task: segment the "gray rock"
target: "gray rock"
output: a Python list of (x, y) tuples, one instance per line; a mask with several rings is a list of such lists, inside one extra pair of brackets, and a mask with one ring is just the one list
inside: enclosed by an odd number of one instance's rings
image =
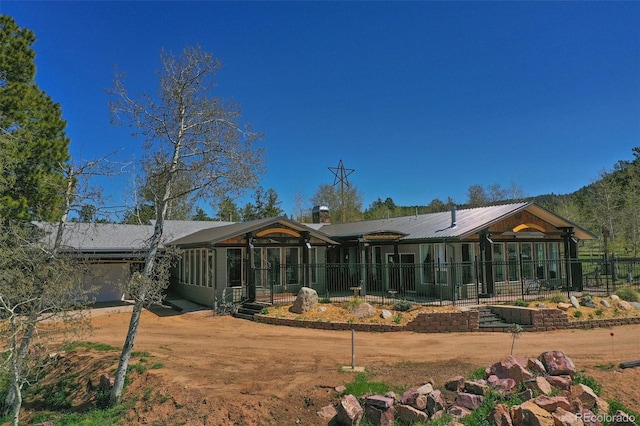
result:
[(603, 299), (602, 298), (600, 302), (604, 307), (609, 308), (611, 306), (609, 302), (607, 300)]
[(294, 303), (290, 309), (291, 313), (301, 314), (305, 313), (311, 310), (318, 302), (318, 295), (315, 289), (310, 288), (306, 287), (302, 287), (299, 292)]
[(570, 298), (570, 302), (573, 306), (574, 308), (579, 309), (580, 305), (578, 299), (574, 296), (572, 295)]
[(591, 296), (586, 295), (581, 298), (580, 303), (583, 306), (590, 308), (594, 308), (597, 306), (596, 305), (594, 301), (591, 297)]
[(356, 318), (369, 318), (374, 316), (375, 314), (375, 310), (371, 304), (365, 302), (357, 306), (353, 312), (353, 316)]

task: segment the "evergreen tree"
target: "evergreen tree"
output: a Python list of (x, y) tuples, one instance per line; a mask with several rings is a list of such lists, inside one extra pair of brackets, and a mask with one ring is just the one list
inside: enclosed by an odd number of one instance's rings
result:
[(20, 28), (10, 16), (0, 14), (0, 97), (0, 129), (17, 141), (13, 166), (9, 169), (5, 169), (6, 179), (10, 179), (14, 184), (0, 190), (0, 215), (20, 219), (56, 220), (61, 214), (63, 208), (60, 190), (64, 185), (63, 165), (69, 161), (68, 140), (65, 134), (66, 123), (62, 118), (60, 105), (56, 103), (35, 84), (35, 53), (31, 47), (35, 40), (34, 32), (26, 28)]

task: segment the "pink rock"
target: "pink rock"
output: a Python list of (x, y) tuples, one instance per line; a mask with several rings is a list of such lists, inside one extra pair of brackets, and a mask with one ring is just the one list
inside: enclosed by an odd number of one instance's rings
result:
[(481, 405), (484, 400), (482, 396), (478, 395), (461, 392), (456, 395), (455, 404), (462, 407), (472, 410), (476, 409)]
[(363, 417), (364, 411), (358, 400), (355, 396), (349, 394), (342, 397), (336, 408), (337, 414), (335, 418), (337, 423), (341, 425), (358, 425)]
[(424, 412), (408, 405), (401, 404), (396, 406), (396, 412), (399, 419), (403, 422), (411, 424), (413, 423), (424, 422), (428, 419), (428, 415)]
[(568, 375), (572, 377), (576, 374), (576, 367), (570, 358), (561, 350), (555, 350), (553, 351), (548, 351), (541, 354), (541, 360), (549, 375), (555, 376), (560, 375)]
[(503, 379), (510, 378), (518, 382), (522, 382), (533, 377), (533, 375), (513, 356), (509, 355), (497, 363), (496, 363), (489, 367), (490, 373), (495, 375), (499, 378)]
[(489, 419), (492, 424), (499, 426), (513, 426), (512, 419), (508, 407), (502, 404), (497, 404), (489, 415)]

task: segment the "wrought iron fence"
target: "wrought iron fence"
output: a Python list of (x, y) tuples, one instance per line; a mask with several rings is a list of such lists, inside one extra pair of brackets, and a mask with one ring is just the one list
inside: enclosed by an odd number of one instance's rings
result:
[(471, 305), (512, 302), (518, 299), (531, 300), (548, 298), (560, 293), (566, 296), (585, 294), (609, 295), (622, 287), (630, 287), (640, 290), (640, 259), (605, 258), (599, 259), (560, 259), (531, 261), (521, 258), (501, 262), (468, 262), (409, 264), (341, 264), (283, 265), (278, 268), (253, 270), (257, 299), (274, 304), (292, 303), (303, 286), (315, 289), (322, 300), (344, 301), (354, 297), (359, 297), (371, 302), (382, 303), (404, 300), (422, 304), (447, 305)]

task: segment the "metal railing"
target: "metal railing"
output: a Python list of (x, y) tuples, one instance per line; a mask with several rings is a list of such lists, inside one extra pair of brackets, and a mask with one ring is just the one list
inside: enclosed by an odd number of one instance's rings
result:
[(502, 262), (482, 262), (478, 261), (416, 264), (341, 264), (283, 265), (279, 267), (252, 271), (256, 285), (256, 299), (274, 304), (292, 303), (303, 286), (315, 289), (321, 299), (336, 301), (347, 300), (356, 296), (375, 303), (387, 303), (396, 300), (406, 300), (422, 304), (449, 305), (475, 305), (489, 303), (506, 303), (521, 299), (528, 301), (547, 298), (560, 293), (566, 296), (586, 294), (609, 295), (623, 287), (631, 287), (640, 291), (640, 259), (605, 258), (596, 260), (562, 259), (529, 261), (520, 258)]

